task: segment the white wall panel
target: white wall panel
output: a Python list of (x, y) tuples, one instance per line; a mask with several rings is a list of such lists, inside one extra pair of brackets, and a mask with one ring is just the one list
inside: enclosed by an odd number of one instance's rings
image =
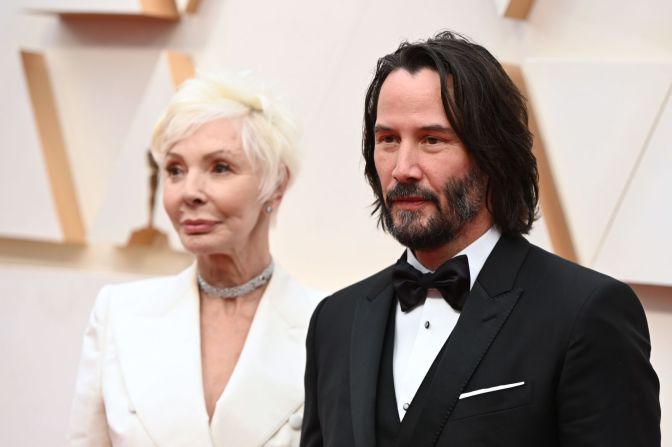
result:
[[(90, 241), (110, 243), (116, 245), (125, 245), (133, 231), (141, 228), (148, 224), (149, 194), (149, 172), (147, 156), (152, 131), (156, 122), (165, 108), (174, 91), (173, 81), (166, 59), (159, 53), (155, 53), (152, 59), (154, 66), (140, 98), (117, 158), (111, 165), (111, 174), (108, 179), (106, 190), (100, 211), (90, 232)], [(168, 231), (171, 226), (165, 227), (166, 219), (161, 219), (155, 223)], [(162, 212), (160, 197), (157, 201), (158, 214)]]
[(2, 320), (0, 327), (0, 356), (3, 360), (3, 366), (0, 370), (0, 418), (5, 421), (0, 429), (0, 442), (6, 446), (56, 446), (65, 445), (65, 432), (67, 427), (84, 329), (96, 295), (103, 284), (138, 278), (134, 275), (90, 273), (73, 270), (29, 267), (4, 268), (0, 280), (0, 290), (12, 292), (0, 294), (0, 313)]
[[(602, 247), (593, 265), (596, 269), (631, 282), (672, 286), (672, 99), (668, 93), (667, 101), (662, 109), (659, 119), (627, 190), (607, 234)], [(669, 87), (672, 91), (672, 82)]]
[(18, 49), (7, 54), (0, 55), (3, 68), (0, 72), (0, 84), (3, 88), (3, 100), (0, 109), (0, 133), (3, 143), (0, 149), (0, 230), (0, 236), (55, 241), (59, 241), (63, 239), (59, 221), (54, 204), (32, 108)]
[(643, 148), (670, 81), (672, 66), (667, 64), (643, 63), (590, 62), (531, 59), (525, 62), (524, 68), (530, 92), (551, 165), (580, 262), (592, 263), (602, 236), (623, 192), (625, 184)]
[(61, 14), (82, 14), (113, 15), (126, 15), (143, 16), (173, 20), (179, 17), (177, 8), (174, 0), (25, 0), (23, 5), (28, 11), (35, 12), (41, 12)]
[(52, 11), (60, 13), (74, 13), (87, 12), (96, 13), (137, 14), (141, 12), (140, 0), (27, 0), (24, 5), (28, 8), (38, 10)]
[(158, 56), (157, 51), (128, 48), (102, 49), (81, 47), (52, 49), (46, 53), (57, 104), (60, 112), (63, 132), (82, 214), (87, 227), (92, 226), (103, 204), (106, 190), (110, 182), (121, 183), (125, 176), (113, 177), (112, 172), (120, 153), (124, 139), (135, 118), (134, 114), (143, 95), (150, 82), (150, 77)]
[(530, 232), (527, 236), (527, 239), (532, 243), (550, 252), (554, 252), (553, 247), (549, 234), (546, 222), (542, 215), (534, 224)]
[(134, 275), (84, 272), (71, 269), (53, 269), (30, 267), (10, 267), (4, 266), (0, 272), (0, 313), (2, 320), (0, 327), (0, 355), (4, 361), (0, 371), (0, 418), (4, 421), (0, 426), (0, 443), (4, 446), (65, 446), (65, 438), (84, 329), (97, 292), (103, 284), (138, 278)]

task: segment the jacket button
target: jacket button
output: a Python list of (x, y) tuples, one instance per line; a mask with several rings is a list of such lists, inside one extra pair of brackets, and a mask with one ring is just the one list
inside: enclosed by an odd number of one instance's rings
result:
[(295, 430), (300, 430), (302, 425), (302, 416), (299, 414), (294, 413), (290, 416), (288, 421), (291, 428)]

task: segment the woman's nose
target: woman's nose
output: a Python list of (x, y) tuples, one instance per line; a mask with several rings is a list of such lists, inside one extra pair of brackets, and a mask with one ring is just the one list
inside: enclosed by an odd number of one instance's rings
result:
[(204, 203), (206, 200), (205, 187), (204, 180), (199, 173), (190, 172), (185, 179), (184, 196), (184, 201), (191, 205)]

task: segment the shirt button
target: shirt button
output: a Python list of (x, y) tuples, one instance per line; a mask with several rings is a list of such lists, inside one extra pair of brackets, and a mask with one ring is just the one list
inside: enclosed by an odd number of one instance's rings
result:
[(408, 410), (409, 406), (409, 404), (408, 403), (404, 403), (403, 405), (403, 409), (404, 411)]
[(428, 329), (430, 327), (430, 323), (429, 321), (425, 321), (424, 325), (425, 329)]

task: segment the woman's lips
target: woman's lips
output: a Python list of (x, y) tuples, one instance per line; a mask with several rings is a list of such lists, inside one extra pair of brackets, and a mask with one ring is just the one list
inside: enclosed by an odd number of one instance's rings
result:
[(185, 233), (190, 235), (208, 233), (217, 223), (217, 221), (198, 219), (193, 220), (189, 219), (181, 222), (181, 225)]

